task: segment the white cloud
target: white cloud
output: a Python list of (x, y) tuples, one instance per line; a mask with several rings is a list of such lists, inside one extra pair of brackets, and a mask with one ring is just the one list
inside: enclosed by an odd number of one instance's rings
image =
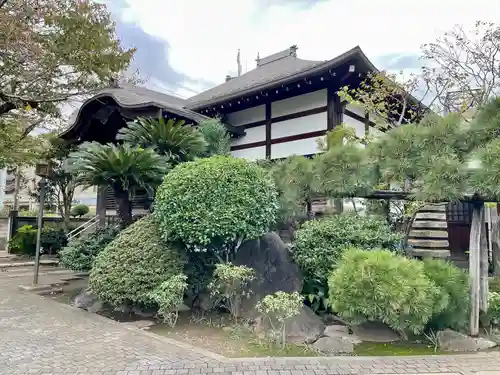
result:
[[(220, 83), (224, 81), (225, 75), (236, 70), (236, 51), (240, 47), (243, 71), (254, 68), (257, 51), (261, 57), (284, 49), (293, 44), (299, 45), (299, 57), (322, 60), (329, 59), (359, 44), (371, 60), (381, 55), (392, 53), (418, 53), (421, 44), (433, 41), (439, 34), (457, 24), (471, 27), (476, 20), (500, 22), (500, 2), (496, 0), (457, 1), (453, 0), (423, 0), (411, 3), (393, 0), (383, 0), (375, 2), (367, 0), (352, 0), (343, 2), (336, 0), (319, 2), (311, 7), (305, 8), (291, 1), (263, 8), (261, 0), (214, 0), (210, 1), (194, 0), (123, 0), (128, 5), (122, 14), (125, 21), (137, 23), (145, 32), (168, 41), (169, 45), (169, 63), (175, 69), (194, 79), (201, 79)], [(183, 89), (184, 96), (190, 96), (193, 92)], [(198, 89), (187, 82), (188, 89)]]

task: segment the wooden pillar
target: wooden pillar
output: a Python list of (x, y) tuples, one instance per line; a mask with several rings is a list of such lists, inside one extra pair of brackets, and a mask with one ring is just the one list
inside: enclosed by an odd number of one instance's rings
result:
[(98, 188), (97, 195), (96, 210), (96, 214), (98, 217), (98, 227), (103, 228), (106, 224), (106, 204), (107, 186), (99, 186)]
[(488, 289), (489, 257), (489, 253), (488, 248), (486, 231), (485, 210), (490, 208), (486, 208), (483, 202), (482, 207), (481, 235), (480, 238), (480, 310), (485, 313), (487, 313), (488, 307)]
[(484, 204), (481, 202), (475, 202), (473, 206), (473, 212), (470, 233), (469, 256), (470, 297), (471, 306), (469, 327), (471, 336), (477, 336), (479, 333), (479, 319), (481, 303), (481, 257), (482, 253), (481, 248), (481, 237), (482, 227), (484, 227)]
[(265, 128), (265, 133), (266, 137), (265, 144), (265, 151), (266, 159), (270, 159), (271, 157), (271, 130), (272, 120), (271, 105), (271, 101), (267, 101), (265, 105), (265, 121), (266, 119)]
[(340, 101), (340, 97), (337, 94), (337, 90), (334, 88), (329, 86), (327, 89), (327, 130), (333, 130), (336, 126), (341, 124), (343, 120), (343, 107)]

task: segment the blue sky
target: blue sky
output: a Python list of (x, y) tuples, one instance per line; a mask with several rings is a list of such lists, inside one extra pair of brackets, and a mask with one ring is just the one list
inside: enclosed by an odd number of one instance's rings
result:
[(398, 70), (403, 69), (411, 70), (419, 67), (419, 52), (421, 44), (432, 41), (443, 32), (456, 24), (471, 26), (477, 20), (500, 22), (500, 0), (480, 0), (459, 2), (450, 0), (421, 0), (417, 2), (352, 0), (347, 1), (331, 0), (214, 0), (210, 1), (190, 0), (105, 0), (117, 24), (117, 31), (124, 44), (136, 46), (137, 51), (133, 66), (149, 79), (147, 84), (150, 88), (188, 97), (224, 81), (226, 74), (234, 74), (236, 70), (236, 53), (240, 47), (243, 71), (254, 68), (257, 52), (262, 57), (297, 43), (299, 57), (317, 60), (327, 60), (357, 45), (361, 47), (376, 66), (382, 69)]

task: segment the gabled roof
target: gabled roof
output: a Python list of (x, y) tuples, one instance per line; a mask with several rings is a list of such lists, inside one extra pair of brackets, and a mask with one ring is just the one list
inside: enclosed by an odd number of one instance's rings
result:
[(187, 107), (195, 110), (236, 98), (236, 97), (260, 91), (276, 86), (288, 83), (307, 76), (334, 68), (354, 58), (360, 59), (371, 70), (377, 71), (377, 70), (358, 46), (328, 61), (318, 61), (304, 60), (296, 57), (296, 46), (293, 46), (288, 49), (264, 58), (259, 61), (257, 67), (240, 76), (234, 77), (224, 83), (206, 91), (187, 99)]

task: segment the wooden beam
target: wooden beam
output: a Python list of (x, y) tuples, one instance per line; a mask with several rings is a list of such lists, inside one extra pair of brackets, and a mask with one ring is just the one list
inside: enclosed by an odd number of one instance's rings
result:
[(264, 119), (266, 120), (265, 127), (266, 125), (265, 132), (266, 138), (265, 145), (266, 149), (265, 150), (266, 159), (270, 159), (271, 157), (271, 129), (272, 121), (271, 106), (271, 102), (272, 101), (268, 100), (265, 105), (265, 114), (266, 118)]

